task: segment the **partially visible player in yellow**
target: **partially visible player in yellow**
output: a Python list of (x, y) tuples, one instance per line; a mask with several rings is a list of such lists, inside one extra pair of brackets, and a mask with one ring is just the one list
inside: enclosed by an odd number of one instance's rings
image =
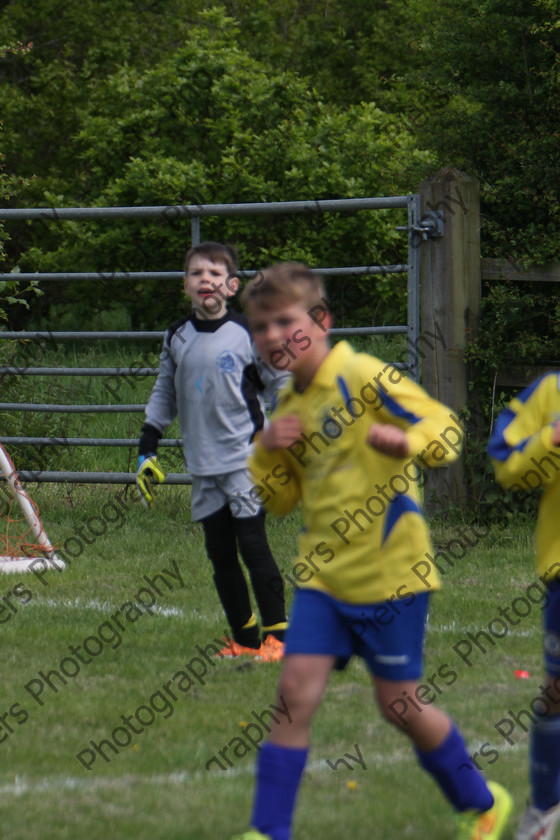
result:
[(300, 587), (295, 594), (278, 692), (290, 715), (274, 726), (259, 755), (251, 828), (241, 840), (289, 840), (297, 790), (307, 758), (311, 719), (319, 704), (333, 667), (343, 667), (354, 653), (364, 659), (372, 676), (375, 696), (384, 717), (411, 738), (420, 764), (431, 774), (457, 812), (461, 840), (498, 840), (511, 810), (511, 797), (499, 784), (487, 784), (470, 759), (461, 735), (449, 717), (432, 703), (420, 704), (416, 692), (422, 671), (422, 647), (429, 592), (439, 587), (436, 568), (424, 579), (414, 571), (432, 548), (420, 505), (418, 486), (424, 467), (450, 462), (460, 453), (463, 433), (450, 411), (394, 367), (368, 355), (355, 353), (345, 341), (331, 348), (328, 333), (331, 323), (320, 278), (300, 263), (273, 266), (243, 293), (256, 348), (265, 362), (291, 372), (294, 380), (282, 392), (268, 427), (258, 434), (250, 466), (256, 484), (263, 486), (263, 503), (272, 511), (284, 515), (301, 499), (304, 526), (293, 571)]
[(543, 612), (545, 683), (543, 687), (542, 714), (535, 713), (536, 722), (531, 728), (529, 759), (531, 800), (523, 816), (515, 840), (549, 840), (560, 817), (560, 531), (558, 524), (560, 513), (560, 372), (546, 374), (528, 386), (502, 411), (497, 420), (488, 447), (498, 481), (507, 488), (525, 491), (545, 487), (540, 503), (536, 530), (537, 572), (547, 585), (548, 599)]

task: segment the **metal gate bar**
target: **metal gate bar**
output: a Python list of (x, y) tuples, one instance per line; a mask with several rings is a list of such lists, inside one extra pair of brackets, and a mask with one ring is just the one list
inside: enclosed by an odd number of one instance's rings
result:
[[(408, 364), (396, 363), (397, 368), (407, 368), (412, 378), (419, 379), (418, 355), (414, 352), (420, 333), (419, 290), (420, 269), (418, 247), (418, 233), (422, 230), (420, 218), (420, 197), (416, 195), (390, 197), (214, 205), (181, 205), (132, 207), (46, 208), (30, 208), (0, 209), (0, 219), (6, 222), (28, 220), (62, 221), (66, 220), (155, 218), (159, 216), (168, 220), (191, 219), (191, 244), (200, 243), (200, 221), (202, 217), (218, 216), (308, 214), (403, 208), (407, 210), (408, 224), (399, 229), (408, 231), (408, 263), (382, 266), (351, 266), (316, 268), (317, 272), (325, 277), (364, 275), (407, 274), (407, 324), (394, 326), (338, 328), (332, 330), (332, 335), (381, 335), (406, 334), (409, 347)], [(17, 273), (0, 274), (0, 280), (86, 282), (100, 279), (122, 282), (130, 280), (181, 280), (183, 271), (106, 272)], [(166, 331), (0, 331), (0, 340), (141, 340), (162, 341)], [(5, 366), (0, 368), (0, 376), (157, 376), (158, 367), (92, 368)], [(134, 473), (118, 473), (23, 470), (18, 472), (21, 481), (40, 482), (131, 484), (136, 480)], [(64, 404), (0, 403), (0, 409), (12, 411), (77, 414), (94, 413), (143, 413), (144, 404), (65, 405)], [(52, 446), (137, 446), (137, 439), (121, 438), (57, 438), (12, 436), (3, 438), (5, 444)], [(167, 484), (190, 484), (192, 480), (188, 474), (167, 474)], [(180, 447), (182, 441), (175, 439), (163, 439), (162, 446)], [(258, 274), (258, 270), (239, 271), (240, 278), (249, 278)]]

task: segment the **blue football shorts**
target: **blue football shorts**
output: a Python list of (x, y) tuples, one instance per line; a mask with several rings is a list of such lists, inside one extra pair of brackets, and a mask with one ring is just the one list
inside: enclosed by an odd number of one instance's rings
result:
[(339, 600), (321, 591), (310, 589), (300, 589), (295, 594), (285, 641), (286, 645), (285, 654), (334, 655), (337, 659), (336, 668), (343, 669), (353, 654), (363, 658), (374, 675), (384, 679), (398, 681), (419, 679), (422, 673), (423, 641), (429, 598), (428, 592), (412, 594), (403, 599), (387, 600), (379, 603), (351, 604)]
[(560, 672), (560, 579), (556, 579), (547, 585), (548, 600), (543, 610), (543, 631), (544, 663), (545, 671), (549, 674), (557, 676)]

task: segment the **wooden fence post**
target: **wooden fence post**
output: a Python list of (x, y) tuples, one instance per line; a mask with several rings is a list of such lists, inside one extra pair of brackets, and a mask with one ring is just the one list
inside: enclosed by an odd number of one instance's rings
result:
[[(468, 404), (468, 374), (464, 357), (466, 345), (475, 333), (479, 317), (481, 286), (480, 231), (480, 205), (479, 182), (452, 167), (446, 167), (422, 183), (419, 187), (421, 218), (439, 211), (443, 213), (444, 227), (443, 237), (429, 238), (421, 243), (421, 328), (422, 384), (429, 393), (457, 413)], [(425, 507), (427, 512), (433, 514), (447, 508), (449, 502), (464, 507), (467, 501), (467, 485), (463, 456), (459, 461), (447, 467), (426, 472)]]

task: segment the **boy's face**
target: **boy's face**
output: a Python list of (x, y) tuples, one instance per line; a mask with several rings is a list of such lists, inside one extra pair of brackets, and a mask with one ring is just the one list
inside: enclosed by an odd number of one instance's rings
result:
[(271, 310), (260, 308), (253, 303), (249, 308), (248, 315), (253, 339), (258, 352), (263, 360), (277, 369), (292, 372), (297, 380), (301, 375), (304, 379), (308, 373), (313, 373), (329, 350), (328, 334), (332, 321), (330, 314), (323, 309), (315, 318), (312, 314), (318, 307), (314, 307), (308, 312), (303, 304), (288, 304)]
[(227, 300), (237, 292), (239, 284), (238, 278), (229, 274), (228, 268), (224, 262), (214, 262), (200, 254), (195, 254), (190, 260), (184, 280), (184, 289), (187, 296), (192, 300), (194, 314), (204, 320), (208, 319), (212, 320), (222, 318), (226, 313)]

